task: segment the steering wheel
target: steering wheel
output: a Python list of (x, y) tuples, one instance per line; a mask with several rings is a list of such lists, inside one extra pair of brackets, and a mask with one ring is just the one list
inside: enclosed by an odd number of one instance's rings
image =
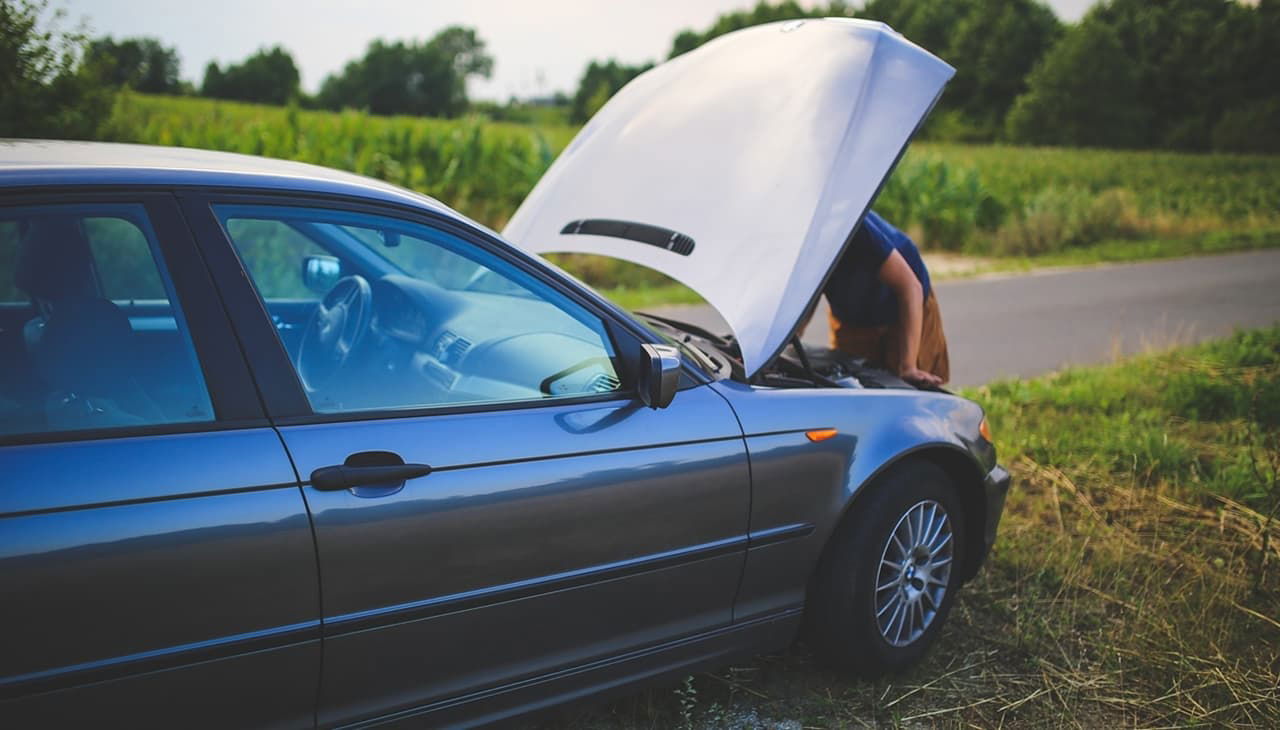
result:
[(365, 278), (359, 275), (350, 275), (338, 280), (319, 302), (302, 336), (297, 357), (297, 369), (305, 388), (309, 391), (321, 390), (342, 369), (350, 355), (362, 342), (370, 328), (373, 311), (371, 286)]

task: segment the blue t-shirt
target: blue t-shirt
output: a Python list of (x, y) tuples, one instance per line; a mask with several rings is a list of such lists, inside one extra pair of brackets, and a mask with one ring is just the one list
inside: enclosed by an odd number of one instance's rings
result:
[(898, 318), (898, 307), (895, 292), (879, 280), (878, 273), (884, 262), (894, 250), (898, 251), (912, 269), (922, 286), (926, 299), (931, 291), (930, 279), (917, 247), (910, 238), (872, 211), (868, 211), (862, 223), (825, 286), (824, 292), (836, 317), (843, 323), (852, 326), (873, 327), (893, 324)]

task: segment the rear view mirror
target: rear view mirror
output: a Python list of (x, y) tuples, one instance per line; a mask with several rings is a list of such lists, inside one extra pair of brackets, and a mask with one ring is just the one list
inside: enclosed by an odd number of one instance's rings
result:
[(322, 294), (328, 292), (341, 277), (341, 264), (338, 258), (327, 256), (309, 256), (304, 259), (302, 273), (304, 285), (310, 290)]
[(681, 370), (681, 355), (677, 348), (665, 345), (641, 344), (645, 358), (641, 365), (639, 392), (641, 400), (648, 406), (655, 409), (667, 407), (673, 400), (678, 386)]

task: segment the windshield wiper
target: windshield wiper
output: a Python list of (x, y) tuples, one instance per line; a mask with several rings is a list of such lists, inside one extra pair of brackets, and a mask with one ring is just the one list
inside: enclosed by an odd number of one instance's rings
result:
[(722, 337), (713, 334), (695, 325), (646, 312), (635, 312), (636, 315), (662, 323), (671, 328), (685, 332), (706, 340), (721, 348), (730, 348), (730, 343)]
[[(732, 373), (733, 369), (732, 353), (728, 342), (695, 326), (651, 314), (637, 312), (636, 314), (650, 320), (651, 324), (657, 325), (658, 334), (687, 353), (702, 367), (718, 376), (728, 364)], [(704, 341), (714, 349), (714, 353), (706, 351), (700, 344), (699, 340)], [(660, 330), (671, 330), (670, 335)], [(720, 362), (722, 357), (728, 362)]]

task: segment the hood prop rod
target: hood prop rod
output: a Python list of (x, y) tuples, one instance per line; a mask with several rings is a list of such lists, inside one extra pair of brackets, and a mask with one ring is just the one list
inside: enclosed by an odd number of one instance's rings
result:
[[(789, 342), (795, 351), (803, 369), (812, 377), (814, 383), (826, 387), (841, 387), (839, 384), (817, 372), (812, 366), (804, 349), (799, 332), (793, 334)], [(755, 384), (763, 383), (763, 371), (759, 371), (748, 381)]]
[(796, 352), (801, 364), (808, 373), (817, 376), (818, 374), (812, 367), (803, 346), (799, 332), (793, 334), (791, 344)]
[(840, 385), (829, 378), (819, 373), (812, 367), (800, 338), (800, 334), (798, 332), (793, 335), (791, 343), (803, 368), (809, 373), (816, 383), (825, 387), (841, 387)]

